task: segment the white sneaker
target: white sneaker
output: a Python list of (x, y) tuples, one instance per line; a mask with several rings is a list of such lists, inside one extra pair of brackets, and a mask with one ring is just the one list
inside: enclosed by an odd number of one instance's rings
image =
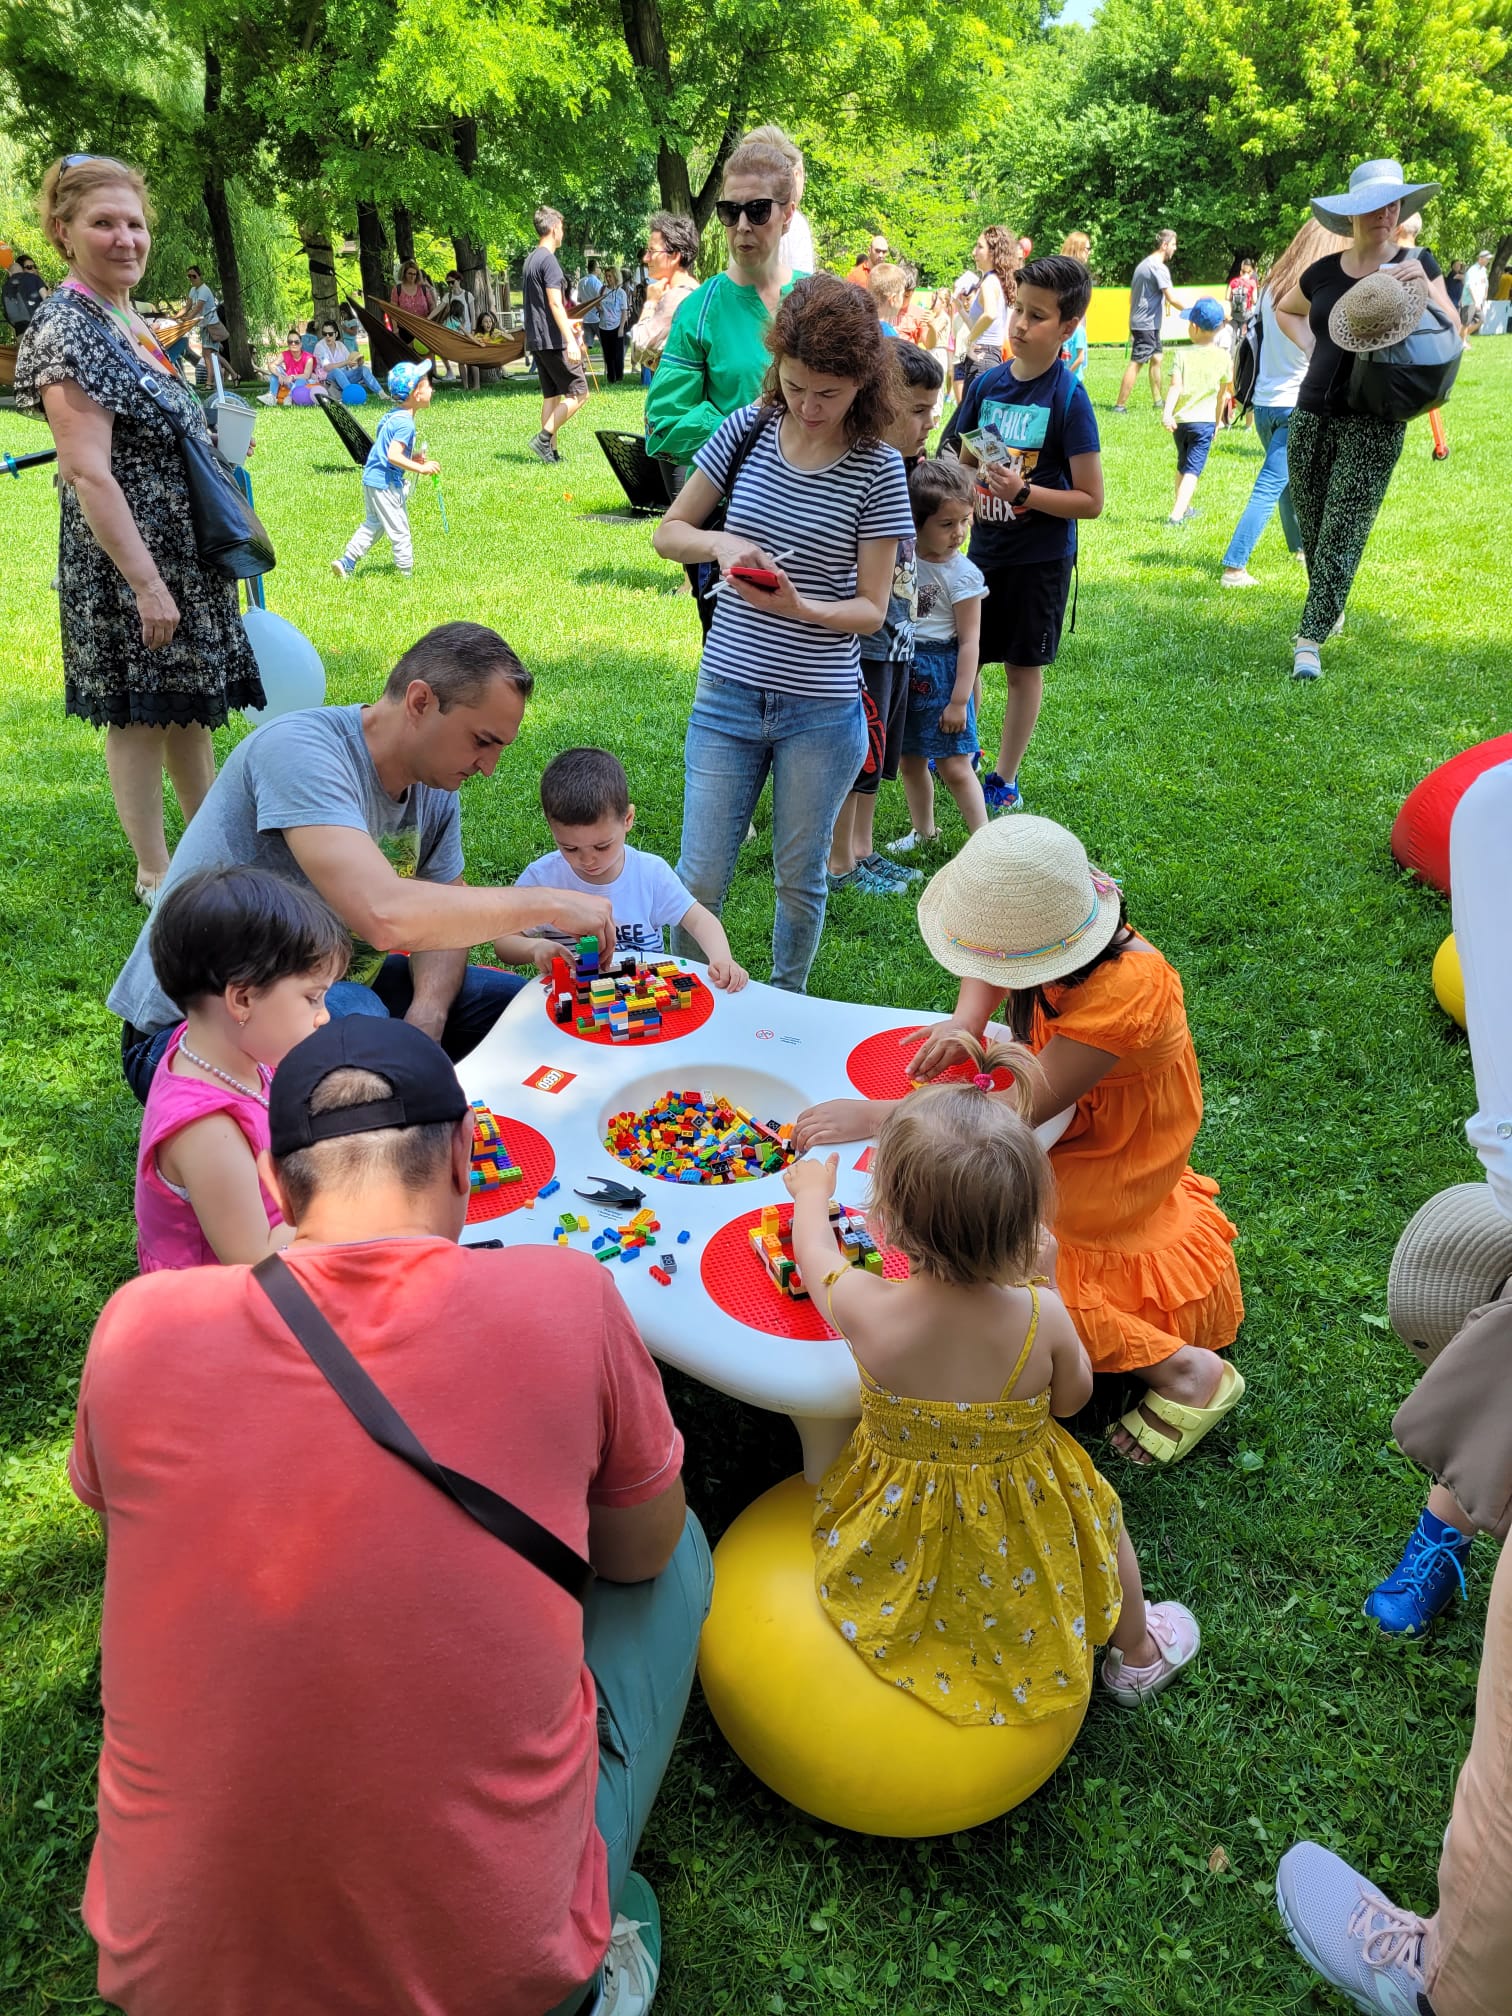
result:
[(919, 847), (931, 844), (938, 836), (937, 834), (927, 835), (920, 834), (917, 830), (912, 830), (895, 841), (886, 843), (889, 852), (906, 853), (913, 851)]
[(621, 1912), (615, 1919), (609, 1947), (602, 1964), (603, 1987), (593, 2016), (642, 2016), (652, 2005), (659, 1977), (661, 1946), (660, 1910), (647, 1880), (632, 1871), (619, 1901), (643, 1915), (633, 1918)]
[(265, 393), (258, 396), (258, 403), (272, 407), (276, 406), (278, 402), (275, 394), (271, 393)]

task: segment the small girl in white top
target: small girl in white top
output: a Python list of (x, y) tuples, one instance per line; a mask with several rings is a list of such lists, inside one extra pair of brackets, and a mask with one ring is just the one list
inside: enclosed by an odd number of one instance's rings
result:
[(901, 773), (911, 820), (911, 832), (891, 844), (891, 851), (907, 852), (935, 838), (934, 773), (940, 776), (953, 796), (970, 833), (987, 824), (988, 814), (976, 765), (980, 750), (976, 720), (981, 604), (988, 592), (982, 572), (960, 549), (971, 528), (974, 505), (973, 480), (953, 457), (918, 463), (909, 477), (910, 502), (917, 532), (916, 555), (918, 590), (914, 661), (910, 681)]

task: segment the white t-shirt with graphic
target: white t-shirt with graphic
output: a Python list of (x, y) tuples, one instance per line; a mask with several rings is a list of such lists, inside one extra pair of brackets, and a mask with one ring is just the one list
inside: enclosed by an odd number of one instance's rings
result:
[[(588, 880), (578, 875), (557, 849), (530, 864), (517, 879), (517, 888), (547, 888), (609, 897), (615, 914), (617, 950), (642, 955), (665, 952), (665, 926), (678, 924), (697, 901), (662, 859), (627, 845), (620, 875), (611, 883)], [(525, 935), (553, 938), (566, 945), (576, 945), (577, 937), (537, 925)]]
[(988, 592), (983, 572), (961, 551), (944, 561), (933, 561), (917, 556), (917, 612), (914, 633), (916, 645), (948, 644), (956, 640), (955, 604), (985, 598)]

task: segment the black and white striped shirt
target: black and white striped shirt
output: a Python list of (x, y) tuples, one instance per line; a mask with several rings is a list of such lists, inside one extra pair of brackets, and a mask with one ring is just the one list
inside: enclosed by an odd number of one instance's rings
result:
[[(860, 541), (911, 538), (914, 532), (904, 468), (899, 452), (884, 443), (854, 446), (823, 470), (799, 470), (786, 460), (780, 446), (780, 421), (769, 421), (738, 471), (725, 528), (773, 555), (790, 553), (779, 563), (802, 595), (816, 601), (846, 601), (856, 593)], [(844, 698), (860, 690), (860, 637), (753, 609), (729, 590), (718, 594), (713, 624), (704, 649), (703, 670), (734, 681), (809, 697)], [(733, 453), (762, 410), (754, 405), (731, 414), (693, 460), (723, 494)]]

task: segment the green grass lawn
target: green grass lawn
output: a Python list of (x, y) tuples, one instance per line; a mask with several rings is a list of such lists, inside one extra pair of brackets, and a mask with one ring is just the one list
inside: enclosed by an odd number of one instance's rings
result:
[[(1416, 424), (1322, 683), (1301, 689), (1286, 677), (1303, 582), (1273, 524), (1255, 555), (1259, 591), (1220, 594), (1217, 562), (1259, 462), (1253, 435), (1220, 436), (1186, 530), (1165, 531), (1175, 458), (1146, 400), (1122, 420), (1107, 417), (1120, 359), (1094, 352), (1091, 388), (1105, 419), (1108, 512), (1085, 533), (1078, 626), (1055, 669), (1022, 780), (1029, 805), (1070, 825), (1125, 887), (1133, 918), (1182, 972), (1208, 1113), (1194, 1156), (1238, 1224), (1248, 1318), (1237, 1347), (1250, 1395), (1230, 1424), (1175, 1472), (1131, 1473), (1108, 1456), (1153, 1593), (1192, 1601), (1206, 1641), (1192, 1676), (1138, 1715), (1095, 1702), (1075, 1752), (1038, 1798), (969, 1835), (905, 1844), (839, 1835), (784, 1807), (736, 1763), (696, 1698), (641, 1856), (665, 1913), (668, 2016), (1098, 2012), (1248, 2016), (1329, 2007), (1281, 1934), (1271, 1900), (1276, 1857), (1302, 1832), (1336, 1845), (1409, 1905), (1429, 1909), (1452, 1783), (1469, 1737), (1491, 1549), (1477, 1548), (1470, 1601), (1422, 1648), (1385, 1645), (1358, 1611), (1416, 1514), (1423, 1483), (1390, 1445), (1389, 1421), (1416, 1368), (1385, 1327), (1385, 1273), (1396, 1234), (1430, 1192), (1477, 1173), (1461, 1132), (1474, 1095), (1466, 1045), (1433, 1004), (1428, 975), (1448, 906), (1395, 871), (1386, 842), (1397, 804), (1433, 764), (1507, 727), (1512, 342), (1476, 343), (1447, 414), (1453, 459), (1432, 464), (1426, 423)], [(8, 810), (0, 840), (5, 1289), (1, 1310), (0, 2005), (13, 2016), (101, 2008), (77, 1905), (93, 1823), (100, 1546), (62, 1471), (79, 1370), (95, 1313), (135, 1264), (130, 1191), (139, 1112), (118, 1075), (118, 1028), (102, 999), (141, 922), (94, 732), (63, 718), (53, 571), (57, 507), (45, 472), (0, 483), (0, 751)], [(538, 677), (521, 741), (462, 799), (470, 878), (508, 880), (546, 843), (534, 792), (541, 765), (563, 745), (601, 739), (625, 759), (644, 845), (676, 858), (682, 734), (697, 661), (695, 613), (640, 522), (611, 518), (620, 495), (588, 429), (640, 426), (639, 389), (605, 392), (565, 437), (570, 459), (553, 471), (526, 455), (536, 396), (515, 382), (484, 394), (441, 393), (424, 428), (445, 469), (449, 538), (425, 485), (413, 501), (418, 571), (401, 583), (382, 551), (344, 588), (327, 571), (362, 511), (357, 475), (318, 412), (276, 412), (260, 426), (256, 499), (281, 553), (268, 598), (319, 646), (334, 702), (371, 698), (397, 654), (433, 622), (467, 616), (501, 627)], [(954, 989), (921, 947), (906, 899), (834, 902), (812, 987), (834, 997), (944, 1010)], [(713, 1532), (799, 1459), (790, 1425), (668, 1377), (688, 1445), (688, 1493)], [(766, 805), (726, 913), (737, 954), (764, 978), (772, 905)], [(4, 411), (0, 453), (46, 445), (41, 424)], [(945, 795), (934, 867), (963, 836)], [(878, 834), (905, 829), (901, 793), (887, 789)]]

